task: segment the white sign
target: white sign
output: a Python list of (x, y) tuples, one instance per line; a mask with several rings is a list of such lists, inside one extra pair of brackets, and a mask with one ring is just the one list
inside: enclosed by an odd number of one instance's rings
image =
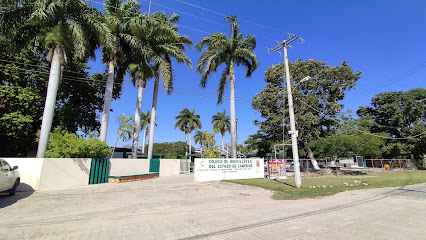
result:
[(205, 181), (222, 180), (241, 179), (264, 178), (264, 160), (260, 158), (239, 158), (235, 159), (213, 158), (196, 158), (194, 161), (194, 181)]

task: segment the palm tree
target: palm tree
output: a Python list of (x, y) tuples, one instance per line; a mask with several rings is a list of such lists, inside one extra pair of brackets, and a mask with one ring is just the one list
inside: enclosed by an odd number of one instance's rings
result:
[(37, 0), (31, 1), (12, 0), (8, 1), (2, 1), (1, 7), (0, 22), (1, 35), (9, 35), (18, 46), (22, 46), (26, 44), (44, 44), (50, 52), (47, 55), (47, 60), (51, 62), (51, 66), (47, 93), (37, 153), (37, 157), (42, 158), (46, 150), (52, 123), (54, 110), (56, 102), (56, 96), (64, 65), (68, 57), (74, 57), (78, 60), (85, 62), (88, 57), (94, 57), (94, 51), (98, 46), (100, 41), (104, 42), (111, 38), (110, 31), (103, 22), (103, 16), (98, 10), (88, 5), (82, 0)]
[(202, 131), (197, 131), (195, 135), (194, 136), (194, 142), (195, 144), (199, 143), (201, 147), (201, 153), (203, 153), (204, 141), (204, 134), (203, 136), (204, 132)]
[[(141, 117), (142, 119), (141, 110), (142, 106), (143, 90), (146, 86), (147, 80), (148, 79), (153, 77), (153, 69), (148, 66), (145, 61), (142, 60), (140, 64), (130, 64), (129, 67), (133, 81), (134, 85), (137, 85), (138, 92), (136, 105), (134, 126), (135, 130), (133, 134), (132, 153), (132, 158), (137, 158), (137, 152), (139, 141), (139, 137), (141, 126)], [(144, 132), (144, 137), (143, 141), (145, 142), (145, 136), (146, 128)], [(150, 113), (148, 110), (148, 116)], [(144, 152), (144, 147), (143, 150)]]
[(212, 115), (212, 119), (211, 123), (213, 123), (213, 129), (214, 133), (216, 133), (220, 132), (222, 137), (222, 142), (221, 149), (224, 150), (224, 141), (225, 133), (230, 131), (230, 117), (228, 116), (226, 116), (226, 110), (222, 111), (224, 112), (219, 112), (213, 116)]
[(223, 94), (227, 85), (227, 81), (229, 78), (230, 86), (230, 118), (231, 140), (231, 157), (236, 159), (236, 142), (235, 89), (235, 83), (234, 66), (243, 66), (247, 69), (246, 77), (250, 77), (254, 71), (258, 68), (258, 61), (253, 51), (256, 46), (256, 42), (255, 37), (250, 35), (244, 38), (242, 33), (239, 32), (239, 26), (237, 22), (236, 16), (230, 16), (225, 19), (230, 23), (231, 31), (231, 36), (228, 38), (225, 34), (219, 33), (214, 33), (207, 37), (203, 37), (195, 47), (200, 51), (205, 47), (206, 48), (198, 60), (196, 71), (202, 74), (200, 82), (200, 86), (204, 88), (206, 87), (208, 77), (213, 73), (217, 71), (218, 67), (222, 64), (226, 65), (219, 81), (218, 92), (218, 104), (222, 103)]
[(121, 139), (125, 142), (129, 141), (131, 139), (134, 128), (132, 124), (132, 117), (128, 116), (126, 116), (123, 112), (118, 119), (118, 126), (119, 124), (118, 131), (118, 136), (114, 146), (114, 148), (110, 158), (112, 158), (117, 144), (119, 139)]
[(193, 139), (191, 135), (194, 130), (196, 131), (202, 127), (200, 120), (200, 115), (196, 114), (195, 115), (195, 110), (194, 108), (191, 112), (189, 109), (185, 108), (175, 118), (177, 121), (174, 127), (175, 129), (179, 127), (179, 129), (185, 133), (186, 139), (189, 134), (189, 154), (191, 154), (192, 143), (191, 139)]
[(145, 149), (145, 144), (146, 138), (148, 131), (148, 126), (150, 123), (151, 119), (151, 115), (150, 111), (145, 112), (147, 113), (141, 113), (141, 118), (140, 127), (143, 128), (143, 140), (142, 149), (142, 153), (144, 153)]
[(184, 46), (191, 46), (192, 42), (189, 37), (185, 36), (179, 35), (177, 25), (175, 24), (179, 19), (179, 15), (173, 14), (169, 19), (166, 14), (161, 12), (155, 12), (149, 17), (157, 22), (151, 25), (152, 27), (149, 32), (151, 35), (146, 38), (154, 52), (154, 56), (152, 59), (154, 66), (154, 76), (155, 80), (151, 114), (151, 122), (149, 134), (148, 159), (152, 158), (154, 139), (157, 104), (159, 81), (161, 75), (164, 90), (169, 94), (171, 94), (173, 90), (173, 78), (172, 57), (179, 63), (185, 63), (191, 68), (191, 61), (184, 53)]
[[(118, 78), (122, 78), (124, 71), (127, 67), (125, 63), (127, 61), (119, 61), (126, 57), (134, 47), (129, 39), (128, 27), (132, 19), (139, 16), (141, 7), (140, 3), (135, 0), (128, 0), (124, 2), (121, 0), (106, 0), (104, 12), (105, 12), (105, 21), (107, 26), (113, 37), (106, 40), (103, 45), (103, 62), (105, 62), (108, 67), (106, 87), (104, 97), (104, 103), (101, 120), (100, 139), (102, 141), (106, 141), (110, 109), (112, 98), (114, 80), (114, 76), (118, 74)], [(115, 72), (118, 63), (120, 68), (118, 72)]]

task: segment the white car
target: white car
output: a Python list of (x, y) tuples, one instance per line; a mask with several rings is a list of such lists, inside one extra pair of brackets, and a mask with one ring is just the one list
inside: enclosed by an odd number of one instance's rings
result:
[(20, 174), (17, 166), (11, 167), (5, 160), (1, 159), (0, 160), (0, 192), (8, 192), (10, 196), (14, 195), (16, 191), (16, 189), (20, 182)]

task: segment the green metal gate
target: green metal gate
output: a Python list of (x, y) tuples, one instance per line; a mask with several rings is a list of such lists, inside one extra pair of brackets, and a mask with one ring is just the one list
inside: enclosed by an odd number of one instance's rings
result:
[(91, 164), (90, 175), (89, 180), (89, 184), (93, 184), (106, 183), (108, 182), (109, 172), (109, 166), (110, 164), (109, 159), (99, 159), (93, 158)]
[(160, 164), (160, 160), (158, 159), (150, 159), (150, 163), (149, 170), (150, 173), (157, 173), (158, 176), (159, 174)]

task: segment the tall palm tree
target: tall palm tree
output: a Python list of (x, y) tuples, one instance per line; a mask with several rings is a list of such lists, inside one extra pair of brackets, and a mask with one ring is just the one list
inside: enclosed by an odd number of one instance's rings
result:
[(146, 152), (145, 151), (145, 146), (146, 138), (148, 131), (148, 126), (150, 123), (151, 119), (151, 115), (150, 111), (145, 112), (147, 113), (141, 113), (141, 118), (140, 127), (143, 128), (143, 136), (142, 153)]
[(221, 149), (224, 150), (224, 141), (225, 133), (230, 131), (230, 117), (228, 116), (226, 116), (226, 110), (222, 111), (224, 112), (219, 112), (216, 114), (212, 116), (212, 120), (211, 123), (213, 123), (213, 129), (214, 133), (216, 133), (220, 132), (222, 137), (222, 142)]
[[(137, 152), (139, 141), (139, 137), (141, 126), (141, 120), (142, 116), (141, 113), (143, 94), (143, 90), (146, 86), (147, 80), (148, 79), (153, 77), (153, 69), (149, 67), (143, 59), (140, 64), (130, 64), (129, 67), (133, 81), (135, 86), (136, 84), (138, 91), (135, 114), (134, 120), (135, 126), (134, 125), (135, 130), (133, 134), (132, 153), (132, 158), (137, 158)], [(145, 140), (145, 130), (144, 132), (144, 142)], [(149, 110), (148, 113), (150, 115)]]
[(195, 144), (199, 143), (201, 147), (201, 151), (203, 154), (204, 142), (204, 135), (205, 135), (203, 131), (197, 131), (195, 135), (194, 136), (194, 142)]
[(56, 96), (63, 68), (68, 57), (73, 57), (81, 61), (85, 62), (88, 57), (94, 57), (94, 51), (98, 46), (100, 41), (105, 42), (111, 39), (110, 31), (104, 23), (102, 14), (96, 9), (88, 5), (82, 0), (36, 0), (32, 1), (10, 0), (1, 2), (0, 27), (1, 34), (10, 36), (18, 46), (22, 46), (26, 44), (44, 44), (49, 51), (47, 59), (51, 64), (48, 87), (37, 153), (37, 157), (42, 158), (46, 150), (52, 123), (54, 110), (56, 102)]
[(111, 158), (112, 158), (117, 144), (119, 139), (121, 139), (125, 142), (129, 141), (131, 139), (134, 128), (132, 122), (132, 117), (128, 116), (126, 116), (123, 112), (118, 119), (117, 121), (119, 126), (118, 129), (118, 136), (114, 146), (113, 153), (112, 151)]
[(189, 37), (183, 35), (179, 35), (177, 25), (175, 24), (179, 19), (179, 15), (173, 14), (169, 19), (166, 14), (161, 12), (156, 12), (149, 16), (157, 22), (152, 25), (151, 34), (158, 37), (147, 37), (148, 41), (154, 52), (154, 55), (152, 59), (154, 66), (154, 80), (155, 78), (151, 115), (151, 122), (149, 134), (148, 159), (152, 158), (154, 139), (158, 92), (159, 80), (161, 75), (164, 90), (169, 94), (171, 94), (173, 90), (173, 76), (172, 59), (175, 59), (179, 63), (185, 63), (191, 68), (191, 61), (184, 53), (185, 46), (191, 46), (192, 42)]
[[(113, 92), (114, 78), (118, 72), (118, 77), (123, 78), (120, 75), (124, 74), (124, 71), (127, 67), (125, 63), (127, 61), (123, 61), (134, 47), (129, 40), (128, 27), (132, 19), (139, 16), (141, 7), (140, 3), (135, 0), (129, 0), (125, 1), (119, 0), (106, 0), (104, 5), (105, 19), (106, 24), (113, 37), (104, 41), (103, 48), (103, 62), (108, 66), (106, 87), (104, 97), (104, 104), (101, 118), (100, 141), (106, 141), (110, 110)], [(121, 68), (117, 73), (116, 71), (117, 65)]]
[(244, 38), (242, 33), (239, 32), (239, 27), (236, 16), (230, 16), (225, 18), (230, 23), (231, 33), (229, 39), (225, 34), (219, 33), (214, 33), (207, 37), (203, 37), (195, 47), (200, 51), (206, 46), (197, 63), (196, 71), (202, 74), (200, 82), (200, 86), (204, 88), (206, 87), (208, 77), (213, 73), (217, 71), (218, 67), (222, 64), (226, 66), (219, 81), (218, 92), (218, 104), (222, 103), (224, 91), (227, 85), (227, 81), (229, 78), (230, 86), (230, 112), (231, 144), (231, 157), (236, 159), (236, 142), (235, 89), (235, 82), (234, 67), (242, 65), (247, 69), (246, 77), (250, 77), (254, 71), (258, 68), (258, 61), (253, 51), (256, 46), (256, 42), (255, 37), (250, 35)]
[(191, 139), (193, 139), (191, 135), (194, 130), (196, 131), (202, 127), (202, 125), (200, 121), (200, 115), (196, 114), (195, 113), (195, 108), (191, 111), (185, 107), (175, 118), (177, 121), (174, 127), (175, 129), (178, 128), (184, 132), (186, 137), (189, 135), (189, 154), (191, 154), (192, 143)]

